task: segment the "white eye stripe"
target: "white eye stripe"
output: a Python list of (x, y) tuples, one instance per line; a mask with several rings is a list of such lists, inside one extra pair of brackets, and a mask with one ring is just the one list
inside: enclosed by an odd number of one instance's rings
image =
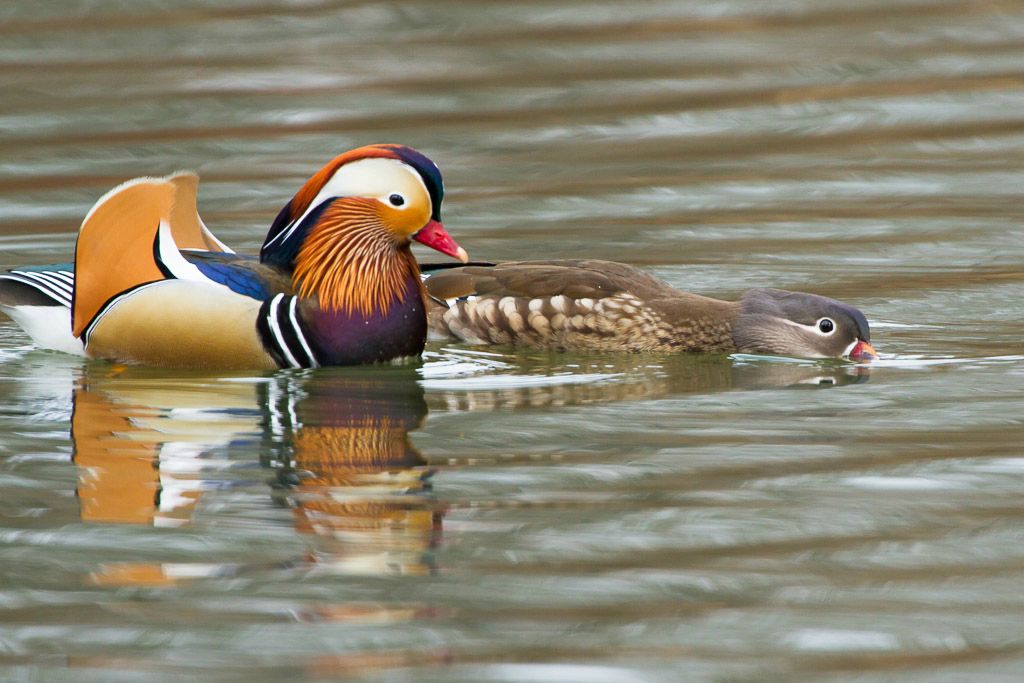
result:
[[(377, 195), (384, 181), (390, 183), (387, 179), (388, 174), (399, 170), (413, 180), (427, 198), (429, 210), (433, 211), (428, 189), (419, 173), (406, 163), (395, 159), (374, 157), (350, 162), (339, 167), (313, 199), (302, 215), (289, 223), (287, 227), (266, 243), (265, 248), (275, 244), (282, 244), (290, 238), (312, 212), (324, 202), (341, 197), (375, 197), (384, 204), (393, 206), (388, 200), (391, 194), (401, 194), (394, 191), (381, 195)], [(406, 202), (403, 208), (409, 206), (408, 194), (402, 194)]]
[[(813, 324), (804, 324), (786, 319), (781, 319), (787, 324), (807, 330), (821, 337), (829, 337), (833, 335), (838, 328), (838, 326), (832, 318), (824, 317), (818, 320)], [(832, 323), (832, 329), (827, 332), (823, 332), (819, 327), (821, 322), (826, 320)]]

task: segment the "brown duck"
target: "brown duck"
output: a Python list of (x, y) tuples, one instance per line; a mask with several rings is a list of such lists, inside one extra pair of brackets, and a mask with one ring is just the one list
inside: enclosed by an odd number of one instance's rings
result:
[(425, 284), (431, 300), (427, 310), (430, 334), (474, 344), (506, 345), (523, 348), (586, 351), (759, 353), (814, 358), (849, 358), (862, 361), (876, 358), (866, 317), (855, 307), (823, 296), (775, 289), (750, 289), (737, 301), (720, 300), (683, 292), (642, 271), (625, 264), (593, 260), (551, 260), (440, 268), (427, 275)]

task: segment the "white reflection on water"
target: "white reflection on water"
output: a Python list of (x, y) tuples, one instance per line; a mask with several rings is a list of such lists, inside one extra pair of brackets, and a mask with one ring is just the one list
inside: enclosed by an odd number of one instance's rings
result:
[(521, 389), (560, 385), (590, 384), (605, 381), (612, 381), (622, 376), (615, 374), (562, 373), (551, 375), (488, 375), (484, 377), (461, 378), (455, 379), (432, 379), (423, 381), (423, 388), (434, 391), (450, 391), (483, 389), (488, 390), (511, 389)]
[(829, 629), (802, 629), (786, 635), (783, 639), (784, 643), (801, 650), (830, 651), (889, 650), (897, 650), (900, 646), (899, 638), (890, 633), (875, 631), (864, 631)]
[(962, 489), (965, 484), (969, 483), (975, 486), (982, 482), (976, 477), (959, 476), (942, 478), (933, 476), (928, 477), (918, 476), (858, 476), (844, 479), (843, 483), (850, 486), (871, 490), (929, 490)]
[(498, 664), (481, 667), (480, 674), (493, 681), (547, 683), (553, 681), (572, 681), (576, 683), (646, 683), (651, 679), (621, 667), (550, 663), (550, 664)]
[[(613, 381), (623, 377), (624, 373), (588, 373), (575, 370), (553, 372), (546, 369), (535, 369), (535, 374), (524, 374), (515, 356), (489, 351), (445, 347), (439, 352), (425, 352), (424, 357), (425, 362), (419, 371), (423, 378), (421, 384), (425, 390), (436, 392), (486, 390), (511, 390), (555, 386), (587, 384), (605, 381)], [(569, 363), (574, 369), (579, 365)]]
[(1017, 355), (992, 356), (971, 358), (967, 357), (930, 357), (907, 355), (898, 355), (881, 353), (878, 359), (871, 362), (872, 366), (880, 369), (885, 368), (917, 369), (949, 365), (989, 365), (1010, 364), (1014, 365), (1024, 361), (1024, 356)]

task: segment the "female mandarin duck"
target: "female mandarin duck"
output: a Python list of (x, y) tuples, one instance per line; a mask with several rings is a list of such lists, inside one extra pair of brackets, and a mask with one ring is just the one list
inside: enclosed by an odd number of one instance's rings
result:
[(644, 272), (624, 264), (601, 261), (558, 261), (506, 263), (491, 267), (473, 264), (439, 271), (425, 281), (429, 295), (428, 321), (431, 333), (476, 344), (499, 344), (538, 349), (672, 352), (693, 351), (762, 353), (815, 358), (849, 358), (862, 361), (876, 358), (866, 317), (855, 307), (821, 296), (773, 289), (751, 289), (738, 302), (724, 301), (682, 292)]
[(423, 155), (403, 145), (370, 145), (339, 155), (313, 176), (283, 208), (270, 228), (258, 258), (235, 254), (212, 235), (195, 212), (197, 177), (187, 172), (161, 179), (141, 178), (122, 184), (100, 199), (84, 219), (77, 242), (74, 264), (18, 269), (0, 276), (0, 308), (18, 322), (40, 346), (118, 361), (164, 366), (253, 369), (357, 364), (420, 355), (426, 338), (425, 299), (418, 266), (409, 248), (412, 239), (466, 262), (467, 254), (450, 237), (439, 220), (444, 187), (437, 167)]

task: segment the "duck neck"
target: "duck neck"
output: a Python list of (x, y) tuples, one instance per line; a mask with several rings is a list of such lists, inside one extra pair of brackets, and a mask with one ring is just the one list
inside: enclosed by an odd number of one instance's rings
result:
[[(292, 276), (296, 292), (302, 299), (316, 299), (322, 311), (357, 317), (387, 316), (393, 307), (400, 304), (408, 295), (417, 295), (422, 300), (422, 291), (418, 290), (419, 270), (408, 243), (399, 245), (383, 224), (371, 201), (349, 200), (341, 206), (335, 205), (326, 210), (306, 237), (295, 258)], [(417, 282), (417, 288), (410, 292), (409, 281)]]

